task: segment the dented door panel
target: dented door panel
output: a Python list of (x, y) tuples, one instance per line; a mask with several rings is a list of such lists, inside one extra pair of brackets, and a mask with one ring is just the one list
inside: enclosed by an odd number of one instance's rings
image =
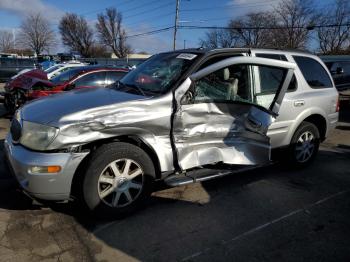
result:
[[(268, 163), (270, 160), (270, 144), (269, 139), (266, 135), (269, 126), (273, 122), (290, 81), (294, 69), (294, 65), (290, 63), (278, 61), (277, 62), (264, 59), (260, 59), (244, 57), (226, 59), (203, 69), (191, 76), (191, 83), (187, 82), (186, 86), (180, 86), (175, 94), (177, 102), (177, 109), (174, 119), (174, 128), (173, 132), (179, 167), (184, 170), (200, 166), (222, 162), (227, 164), (250, 165), (259, 165)], [(236, 63), (247, 63), (279, 67), (287, 69), (287, 73), (285, 77), (284, 81), (273, 102), (267, 110), (253, 104), (238, 102), (227, 103), (211, 102), (187, 103), (183, 101), (189, 88), (197, 80), (219, 69), (233, 65)]]
[(269, 141), (268, 137), (253, 130), (248, 130), (246, 120), (249, 113), (253, 107), (252, 105), (233, 104), (229, 105), (225, 104), (203, 103), (198, 104), (188, 105), (182, 106), (181, 110), (176, 116), (174, 128), (176, 148), (179, 158), (179, 164), (182, 169), (187, 169), (199, 166), (221, 162), (229, 164), (252, 165), (266, 163), (269, 159)]

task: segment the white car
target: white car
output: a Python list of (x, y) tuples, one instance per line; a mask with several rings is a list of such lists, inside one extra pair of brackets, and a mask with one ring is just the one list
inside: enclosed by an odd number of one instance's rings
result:
[(84, 66), (87, 64), (76, 61), (74, 61), (70, 62), (57, 64), (44, 70), (47, 74), (48, 79), (50, 79), (72, 68), (77, 67)]

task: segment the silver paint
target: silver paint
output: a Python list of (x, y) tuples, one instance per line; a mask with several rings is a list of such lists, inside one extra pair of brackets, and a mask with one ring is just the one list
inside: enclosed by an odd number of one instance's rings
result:
[[(176, 152), (173, 152), (171, 141), (171, 122), (173, 94), (169, 93), (159, 97), (146, 98), (142, 96), (120, 92), (110, 89), (99, 88), (75, 91), (57, 95), (35, 101), (23, 107), (22, 112), (23, 120), (54, 126), (60, 129), (59, 134), (49, 146), (47, 150), (62, 149), (82, 145), (95, 141), (108, 138), (124, 136), (136, 136), (152, 147), (153, 151), (157, 154), (162, 172), (174, 170), (173, 153), (177, 154), (179, 166), (183, 169), (190, 168), (222, 161), (223, 163), (254, 165), (268, 162), (270, 146), (266, 134), (266, 130), (273, 120), (269, 113), (262, 111), (251, 105), (232, 104), (232, 105), (210, 103), (204, 104), (181, 105), (181, 100), (193, 81), (217, 70), (233, 64), (251, 64), (276, 66), (293, 70), (296, 65), (292, 63), (262, 58), (246, 57), (229, 58), (209, 66), (194, 74), (183, 82), (174, 94), (177, 105), (174, 121), (174, 133)], [(247, 121), (248, 116), (254, 117), (261, 121), (261, 126), (256, 131)], [(282, 99), (286, 90), (281, 90)]]

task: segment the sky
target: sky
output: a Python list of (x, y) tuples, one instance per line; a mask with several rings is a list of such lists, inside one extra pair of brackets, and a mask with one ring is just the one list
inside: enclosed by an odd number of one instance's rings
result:
[[(58, 25), (60, 17), (67, 12), (71, 12), (79, 14), (85, 17), (92, 26), (96, 23), (97, 14), (102, 12), (109, 7), (115, 7), (123, 16), (123, 24), (129, 36), (152, 31), (163, 28), (174, 26), (176, 5), (176, 0), (0, 0), (0, 29), (12, 30), (15, 35), (19, 27), (24, 16), (30, 13), (35, 13), (39, 12), (49, 19), (54, 30), (58, 32)], [(273, 6), (277, 5), (280, 0), (180, 0), (179, 13), (179, 25), (212, 26), (226, 26), (229, 19), (236, 18), (249, 12), (269, 10), (273, 10)], [(128, 42), (133, 48), (137, 52), (145, 51), (151, 54), (164, 51), (171, 50), (173, 45), (173, 28), (171, 30), (155, 34), (145, 36), (129, 37)], [(199, 39), (203, 38), (206, 30), (200, 29), (201, 30), (180, 29), (177, 34), (176, 48), (199, 47)], [(322, 6), (331, 4), (333, 0), (315, 0), (315, 6)], [(56, 51), (61, 52), (65, 50), (58, 37)]]

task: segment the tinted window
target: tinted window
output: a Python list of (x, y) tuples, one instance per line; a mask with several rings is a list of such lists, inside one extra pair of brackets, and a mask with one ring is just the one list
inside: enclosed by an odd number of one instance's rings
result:
[(297, 56), (293, 56), (293, 57), (310, 87), (315, 88), (332, 87), (332, 82), (328, 75), (326, 71), (321, 64), (314, 59), (307, 57)]
[(274, 93), (279, 89), (280, 85), (284, 78), (284, 70), (278, 69), (272, 67), (262, 66), (258, 66), (259, 70), (260, 80), (260, 93), (258, 94), (269, 94)]
[(56, 85), (61, 84), (71, 79), (75, 76), (79, 74), (79, 72), (83, 70), (82, 68), (78, 67), (77, 68), (70, 70), (69, 70), (54, 77), (49, 81), (53, 82)]
[[(255, 56), (258, 57), (272, 59), (284, 61), (288, 61), (285, 55), (279, 54), (268, 54), (260, 53)], [(297, 83), (295, 75), (293, 75), (293, 77), (287, 91), (292, 91), (296, 90), (297, 86)], [(261, 69), (265, 70), (264, 69), (268, 70), (268, 68), (266, 67), (262, 68)], [(260, 71), (260, 75), (263, 74), (263, 75), (267, 73), (261, 72)]]
[(58, 69), (59, 68), (63, 66), (61, 65), (58, 65), (50, 67), (43, 71), (47, 72), (45, 73), (50, 73)]
[(125, 75), (126, 75), (126, 72), (110, 71), (108, 73), (107, 71), (106, 81), (106, 85), (109, 85), (114, 83), (120, 79)]
[(107, 74), (103, 71), (104, 72), (97, 72), (88, 74), (83, 76), (79, 78), (74, 82), (75, 86), (75, 87), (84, 86), (96, 86), (96, 87), (105, 85), (105, 74)]

